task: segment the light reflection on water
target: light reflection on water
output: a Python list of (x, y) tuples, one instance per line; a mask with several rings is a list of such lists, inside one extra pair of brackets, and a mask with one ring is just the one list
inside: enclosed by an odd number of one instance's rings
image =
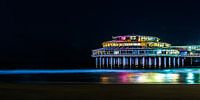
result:
[(181, 69), (163, 70), (151, 70), (143, 72), (126, 72), (116, 73), (112, 75), (113, 74), (102, 74), (101, 77), (101, 83), (104, 84), (139, 84), (200, 84), (200, 69), (195, 68), (191, 69), (193, 68), (189, 69)]
[(163, 73), (122, 73), (118, 74), (112, 75), (110, 77), (110, 74), (105, 74), (101, 76), (101, 83), (103, 84), (107, 84), (111, 83), (113, 84), (117, 83), (122, 84), (178, 84), (179, 82), (179, 74)]
[(91, 84), (95, 83), (102, 84), (200, 84), (200, 68), (182, 68), (180, 69), (175, 69), (155, 70), (106, 70), (92, 69), (84, 70), (86, 69), (80, 70), (0, 70), (0, 82), (11, 82), (30, 83), (67, 83), (65, 84), (71, 83), (69, 84), (78, 83), (87, 83)]

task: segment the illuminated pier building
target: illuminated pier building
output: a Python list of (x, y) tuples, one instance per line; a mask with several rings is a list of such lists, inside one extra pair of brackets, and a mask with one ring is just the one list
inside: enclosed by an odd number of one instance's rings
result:
[(199, 57), (198, 52), (198, 48), (200, 52), (200, 46), (171, 46), (171, 44), (165, 42), (161, 42), (159, 38), (157, 37), (152, 36), (132, 35), (126, 35), (124, 36), (116, 36), (111, 38), (114, 40), (103, 42), (102, 45), (103, 47), (98, 49), (92, 50), (92, 57), (94, 57), (96, 62), (96, 68), (105, 68), (114, 69), (121, 68), (125, 69), (130, 68), (130, 69), (135, 68), (172, 68), (185, 66), (185, 64), (189, 64), (192, 65), (194, 56)]

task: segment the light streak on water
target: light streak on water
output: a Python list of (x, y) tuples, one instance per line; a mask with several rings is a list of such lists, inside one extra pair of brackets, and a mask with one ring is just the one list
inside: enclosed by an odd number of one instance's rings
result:
[(142, 73), (149, 72), (159, 72), (162, 70), (158, 71), (160, 70), (117, 70), (101, 69), (76, 69), (74, 70), (0, 70), (0, 74), (57, 74), (62, 73), (60, 74), (64, 73), (62, 74), (67, 73), (65, 74), (70, 73), (112, 73), (127, 72), (139, 73), (144, 72)]
[[(0, 77), (1, 79), (10, 80), (12, 81), (13, 76), (15, 77), (18, 82), (18, 79), (32, 80), (31, 78), (35, 79), (44, 80), (49, 79), (64, 80), (67, 82), (72, 82), (72, 84), (77, 77), (77, 81), (84, 82), (93, 82), (103, 84), (200, 84), (200, 68), (180, 68), (178, 69), (173, 69), (153, 70), (119, 70), (117, 69), (113, 70), (105, 69), (77, 69), (63, 70), (65, 69), (55, 70), (40, 69), (34, 70), (0, 70)], [(93, 80), (92, 80), (89, 78), (93, 78)], [(51, 75), (52, 76), (47, 76), (47, 75)], [(69, 80), (65, 80), (66, 79), (70, 79)], [(69, 81), (71, 79), (73, 81)], [(10, 78), (7, 77), (10, 76)], [(4, 81), (2, 80), (0, 80), (0, 81)], [(61, 76), (56, 76), (59, 75)]]
[(102, 69), (67, 69), (69, 70), (62, 69), (58, 70), (56, 69), (57, 70), (51, 69), (52, 70), (46, 69), (40, 69), (39, 71), (39, 69), (23, 70), (0, 70), (0, 74), (51, 74), (64, 73), (68, 74), (66, 73), (118, 73), (122, 72), (135, 73), (189, 73), (189, 76), (191, 76), (191, 73), (200, 73), (200, 69), (196, 68), (191, 69), (185, 68), (182, 68), (178, 69), (171, 69), (155, 70), (120, 70), (116, 69), (118, 70)]

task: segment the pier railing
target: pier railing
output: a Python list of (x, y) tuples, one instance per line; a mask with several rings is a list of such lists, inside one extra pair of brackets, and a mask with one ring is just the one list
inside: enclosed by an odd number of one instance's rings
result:
[(139, 56), (174, 56), (172, 57), (177, 56), (181, 56), (179, 51), (178, 50), (164, 49), (157, 49), (159, 50), (151, 49), (134, 49), (118, 50), (109, 50), (99, 49), (97, 50), (93, 50), (92, 57), (99, 57), (103, 56), (101, 57), (117, 56), (115, 57), (126, 56), (136, 57)]
[(200, 57), (200, 54), (187, 54), (189, 55), (184, 55), (184, 57)]
[(123, 54), (115, 55), (110, 54), (106, 55), (92, 55), (92, 57), (125, 57), (123, 56), (130, 57), (184, 57), (180, 55), (173, 55), (159, 54), (160, 55), (154, 54), (145, 54), (133, 55), (127, 54)]

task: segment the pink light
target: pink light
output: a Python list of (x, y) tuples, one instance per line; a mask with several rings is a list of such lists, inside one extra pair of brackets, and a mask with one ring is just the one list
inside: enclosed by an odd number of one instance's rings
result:
[(121, 39), (124, 40), (127, 38), (125, 36), (121, 36)]

